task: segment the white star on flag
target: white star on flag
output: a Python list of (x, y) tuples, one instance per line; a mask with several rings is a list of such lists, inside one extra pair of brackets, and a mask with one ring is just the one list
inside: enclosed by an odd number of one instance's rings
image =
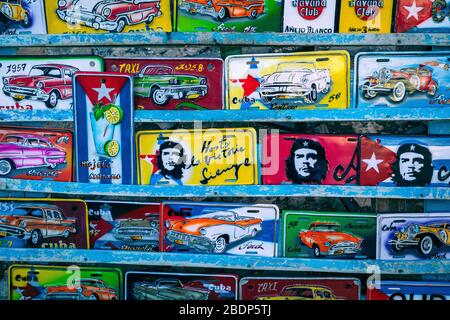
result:
[(110, 92), (114, 90), (115, 89), (109, 88), (107, 88), (104, 83), (102, 83), (100, 88), (94, 88), (92, 89), (98, 92), (98, 100), (100, 100), (104, 97), (111, 101)]
[(404, 8), (408, 11), (408, 15), (406, 19), (409, 20), (410, 17), (414, 17), (417, 20), (419, 20), (418, 13), (422, 11), (425, 8), (423, 7), (417, 7), (416, 2), (416, 0), (414, 0), (411, 6), (404, 6)]
[(362, 161), (366, 163), (367, 165), (366, 172), (373, 168), (377, 173), (381, 173), (379, 171), (378, 164), (384, 161), (376, 158), (375, 153), (373, 153), (370, 159), (363, 159)]

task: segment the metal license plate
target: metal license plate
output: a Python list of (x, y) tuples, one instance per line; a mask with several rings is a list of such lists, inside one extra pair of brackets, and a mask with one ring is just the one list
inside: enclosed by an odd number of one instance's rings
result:
[(11, 127), (2, 127), (0, 130), (0, 178), (11, 178), (33, 180), (38, 180), (61, 181), (69, 182), (73, 180), (73, 162), (72, 157), (73, 139), (73, 135), (71, 131), (51, 129), (39, 129)]
[(118, 269), (70, 266), (66, 267), (23, 265), (12, 265), (8, 271), (9, 277), (9, 300), (120, 300), (122, 296), (122, 272)]
[(412, 214), (384, 214), (379, 216), (377, 222), (378, 227), (377, 244), (377, 259), (394, 260), (414, 260), (437, 259), (443, 260), (450, 259), (450, 254), (447, 256), (450, 251), (450, 213), (435, 213), (423, 214), (416, 213)]
[(341, 2), (339, 29), (339, 33), (390, 33), (392, 28), (394, 1), (374, 0), (376, 1), (368, 0), (350, 0)]
[(367, 290), (367, 300), (404, 300), (402, 301), (411, 300), (441, 300), (439, 301), (450, 300), (450, 284), (447, 282), (435, 282), (419, 281), (415, 282), (411, 281), (380, 281), (377, 287), (369, 288)]
[(126, 290), (125, 295), (125, 300), (238, 300), (238, 294), (237, 289), (238, 281), (237, 276), (231, 275), (201, 274), (177, 273), (130, 272), (127, 272), (125, 276), (125, 286)]
[(258, 184), (256, 142), (256, 131), (252, 128), (232, 128), (226, 129), (184, 130), (141, 131), (137, 133), (138, 184), (163, 185), (235, 185)]
[(122, 59), (108, 58), (105, 61), (107, 71), (118, 72), (128, 74), (134, 76), (134, 100), (136, 109), (172, 110), (176, 109), (187, 110), (222, 109), (223, 103), (223, 61), (220, 59), (201, 59), (197, 58), (187, 59), (158, 59), (132, 58)]
[(446, 0), (399, 0), (397, 4), (396, 29), (396, 32), (422, 32), (420, 33), (441, 32), (446, 33), (450, 32), (450, 1)]
[(226, 68), (226, 108), (234, 110), (259, 109), (312, 109), (316, 108), (335, 109), (344, 109), (349, 107), (350, 57), (347, 51), (328, 51), (326, 52), (315, 52), (284, 54), (268, 54), (228, 56), (225, 62)]
[(282, 249), (284, 257), (297, 257), (302, 258), (311, 257), (318, 258), (322, 257), (333, 258), (358, 259), (374, 259), (376, 251), (376, 215), (366, 214), (334, 213), (303, 212), (297, 211), (283, 211), (282, 232)]
[(60, 249), (85, 249), (89, 248), (87, 227), (87, 210), (86, 203), (81, 200), (29, 199), (17, 199), (13, 198), (9, 199), (4, 198), (0, 200), (0, 231), (3, 235), (0, 239), (0, 247), (29, 248)]
[(45, 17), (44, 0), (24, 1), (12, 1), (0, 1), (0, 34), (5, 35), (14, 35), (37, 34), (46, 34), (46, 24)]
[(321, 135), (295, 134), (269, 134), (264, 137), (262, 149), (262, 183), (274, 185), (291, 183), (296, 184), (317, 184), (332, 185), (355, 184), (357, 180), (358, 170), (358, 136), (343, 136)]
[(292, 1), (284, 1), (283, 24), (283, 32), (290, 33), (306, 33), (329, 34), (335, 32), (336, 8), (336, 1), (325, 1), (321, 0), (317, 1), (309, 1), (296, 0)]
[(134, 158), (134, 146), (133, 141), (134, 137), (133, 98), (132, 77), (125, 75), (102, 73), (78, 73), (74, 76), (75, 116), (76, 145), (77, 163), (77, 182), (86, 182), (108, 184), (134, 184), (134, 172), (133, 168)]
[(161, 231), (160, 250), (168, 252), (187, 252), (262, 256), (277, 256), (277, 250), (276, 229), (277, 231), (278, 208), (274, 205), (254, 205), (219, 203), (164, 202), (163, 201), (161, 213)]
[(142, 0), (138, 1), (118, 0), (111, 1), (95, 0), (75, 0), (73, 1), (66, 0), (62, 1), (46, 1), (46, 8), (47, 28), (49, 34), (84, 33), (101, 33), (146, 32), (161, 31), (168, 32), (172, 31), (170, 8), (170, 0)]
[(383, 186), (433, 186), (448, 187), (450, 183), (450, 138), (444, 137), (410, 136), (370, 136), (361, 138), (360, 147), (360, 185), (372, 186), (376, 185)]
[(361, 285), (359, 279), (349, 278), (281, 278), (247, 277), (241, 279), (239, 285), (240, 299), (243, 300), (360, 300), (360, 291)]
[(151, 252), (158, 251), (159, 247), (159, 214), (160, 203), (122, 202), (110, 201), (87, 201), (89, 220), (89, 226), (90, 244), (93, 249), (125, 250), (132, 251), (142, 251)]
[(3, 76), (0, 94), (0, 112), (14, 112), (20, 110), (47, 110), (52, 113), (62, 110), (73, 110), (72, 87), (72, 77), (75, 72), (80, 71), (103, 71), (103, 62), (100, 57), (90, 56), (81, 56), (63, 57), (57, 56), (37, 57), (3, 56), (0, 59), (0, 72)]
[(439, 107), (450, 107), (450, 68), (450, 52), (416, 52), (414, 53), (361, 53), (356, 56), (356, 76), (354, 94), (357, 108), (374, 107), (398, 107), (417, 108), (434, 106)]
[(246, 0), (238, 1), (226, 0), (221, 2), (217, 1), (191, 0), (174, 0), (173, 4), (174, 8), (174, 19), (177, 31), (190, 32), (194, 32), (198, 31), (203, 32), (264, 32), (268, 31), (277, 32), (281, 32), (282, 8), (282, 2), (275, 0)]

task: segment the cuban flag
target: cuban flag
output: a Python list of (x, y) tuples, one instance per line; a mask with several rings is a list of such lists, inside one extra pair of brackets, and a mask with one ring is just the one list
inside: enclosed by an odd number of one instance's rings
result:
[(400, 33), (405, 32), (450, 32), (450, 0), (399, 0), (397, 6), (397, 12), (396, 31)]

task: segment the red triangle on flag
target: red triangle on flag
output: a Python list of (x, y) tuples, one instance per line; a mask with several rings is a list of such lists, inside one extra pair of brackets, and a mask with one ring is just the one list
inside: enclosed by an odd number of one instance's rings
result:
[(409, 30), (420, 24), (425, 21), (432, 18), (432, 11), (433, 1), (429, 0), (399, 0), (397, 7), (397, 32), (401, 33)]
[(392, 173), (391, 164), (395, 162), (396, 158), (396, 153), (382, 145), (379, 140), (374, 141), (366, 137), (362, 137), (360, 149), (360, 181), (361, 185), (370, 186), (374, 186), (391, 177)]
[(111, 103), (114, 104), (117, 97), (125, 84), (129, 79), (128, 77), (114, 74), (100, 73), (96, 73), (94, 74), (86, 74), (78, 75), (76, 79), (83, 89), (92, 104), (94, 105), (100, 102), (106, 105)]

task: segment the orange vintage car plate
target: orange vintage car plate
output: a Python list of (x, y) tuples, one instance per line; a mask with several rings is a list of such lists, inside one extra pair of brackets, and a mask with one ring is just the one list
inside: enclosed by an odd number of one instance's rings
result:
[(392, 28), (391, 28), (393, 17), (393, 6), (394, 1), (374, 0), (347, 0), (341, 2), (339, 30), (340, 33), (390, 33)]
[(258, 178), (256, 143), (256, 131), (252, 128), (234, 128), (230, 129), (184, 130), (141, 131), (137, 133), (137, 158), (138, 184), (165, 185), (240, 185), (257, 184)]

